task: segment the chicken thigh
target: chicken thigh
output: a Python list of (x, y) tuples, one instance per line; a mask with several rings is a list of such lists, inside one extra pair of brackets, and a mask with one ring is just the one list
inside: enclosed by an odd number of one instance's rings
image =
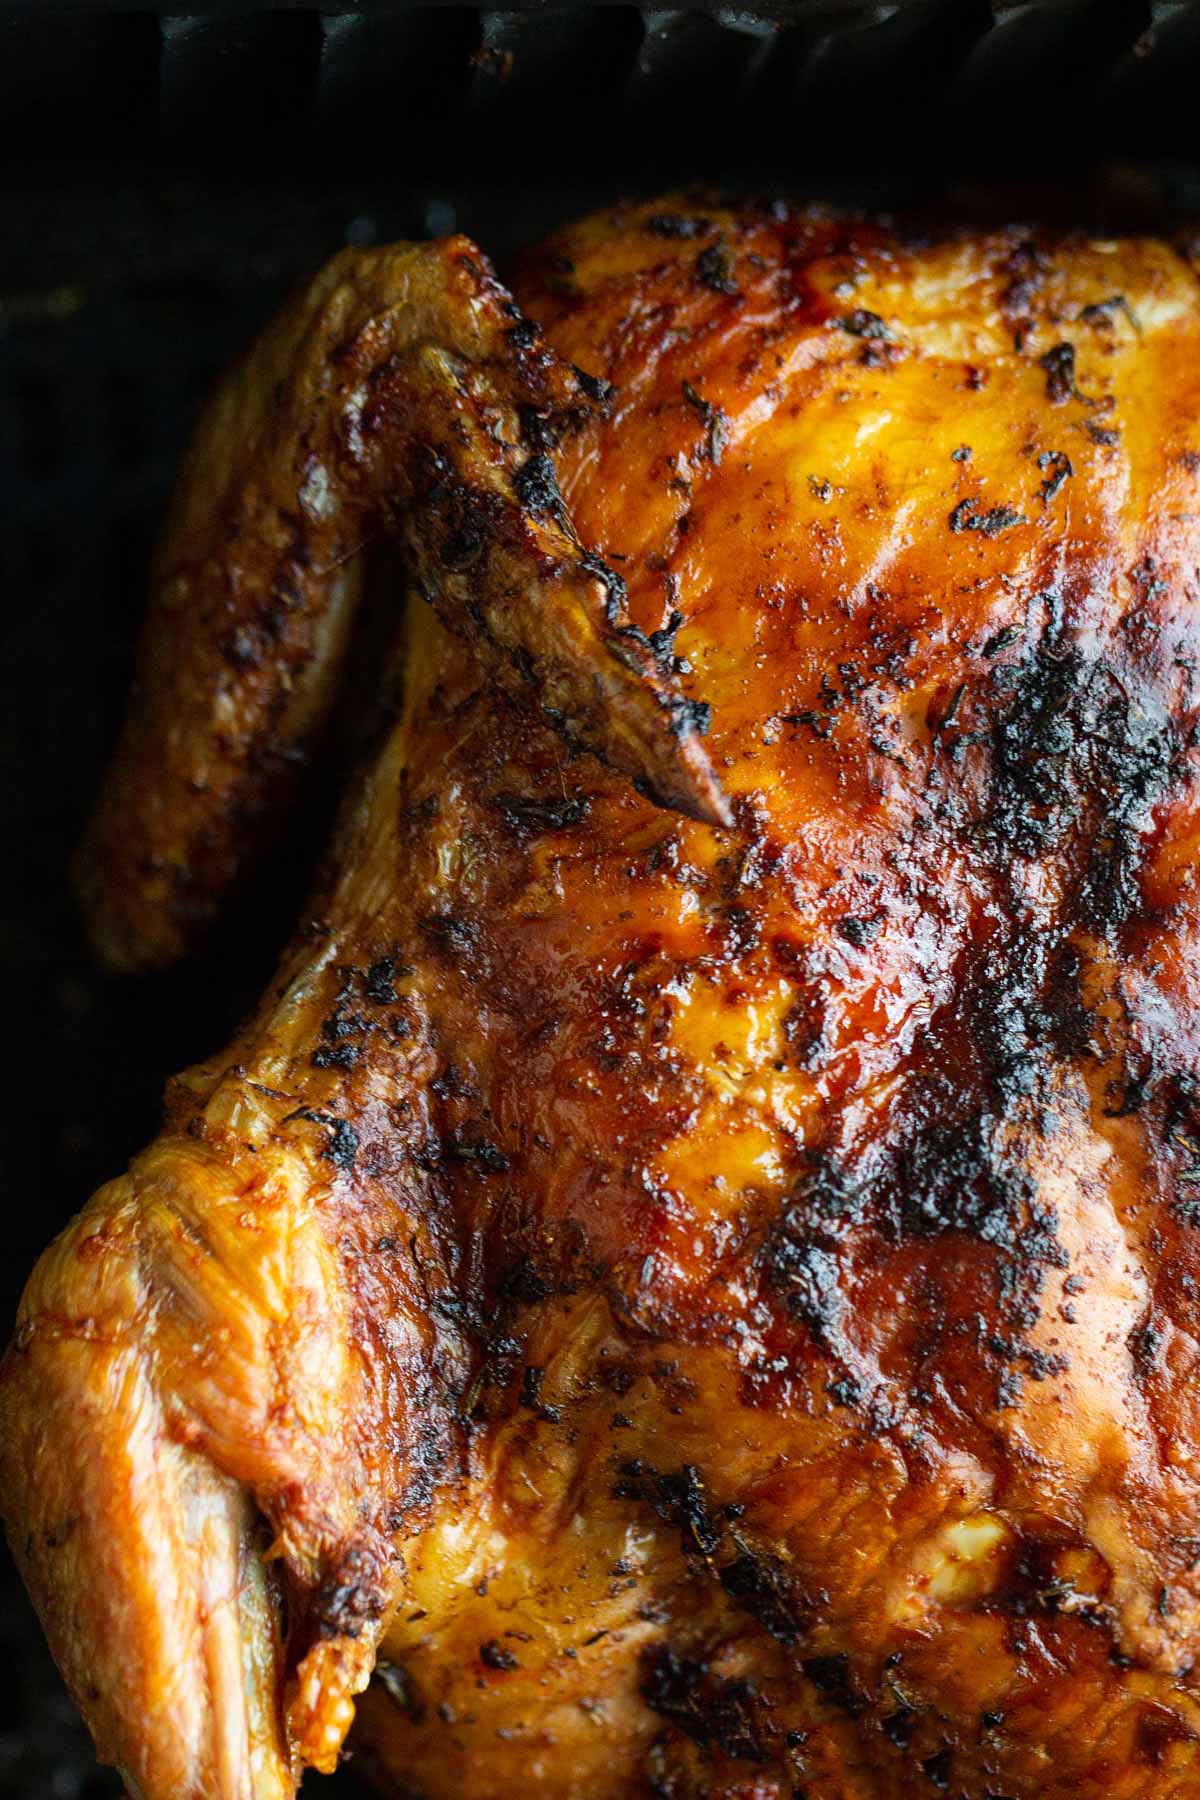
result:
[(171, 1083), (162, 1134), (47, 1251), (29, 1283), (0, 1383), (0, 1492), (9, 1534), (63, 1671), (106, 1757), (144, 1800), (281, 1800), (350, 1742), (386, 1793), (423, 1800), (882, 1800), (1200, 1796), (1200, 892), (1200, 287), (1186, 246), (1015, 230), (918, 232), (817, 210), (697, 205), (675, 197), (587, 218), (525, 257), (508, 293), (465, 240), (339, 257), (232, 374), (198, 433), (157, 564), (138, 692), (80, 866), (96, 943), (118, 967), (165, 962), (210, 919), (295, 801), (345, 664), (365, 556), (399, 546), (392, 680), (403, 696), (346, 803), (324, 875), (261, 1006), (226, 1052)]

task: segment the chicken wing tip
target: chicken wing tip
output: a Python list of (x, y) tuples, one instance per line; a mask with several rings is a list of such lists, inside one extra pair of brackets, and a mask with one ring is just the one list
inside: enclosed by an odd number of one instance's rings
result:
[(729, 829), (734, 823), (731, 806), (704, 750), (696, 743), (681, 746), (680, 762), (670, 774), (648, 779), (638, 784), (649, 800), (665, 810), (678, 812), (698, 823), (717, 828)]

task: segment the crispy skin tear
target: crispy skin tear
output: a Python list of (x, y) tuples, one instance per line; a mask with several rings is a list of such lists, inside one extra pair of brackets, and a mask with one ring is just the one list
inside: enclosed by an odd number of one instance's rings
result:
[(566, 734), (633, 778), (658, 802), (714, 824), (728, 824), (728, 812), (676, 679), (624, 620), (616, 580), (579, 542), (554, 484), (552, 446), (593, 404), (597, 389), (551, 353), (466, 238), (338, 255), (270, 328), (220, 388), (198, 430), (182, 473), (156, 564), (134, 699), (78, 864), (78, 882), (94, 941), (105, 962), (120, 970), (168, 965), (212, 919), (235, 880), (277, 829), (334, 701), (361, 589), (362, 554), (387, 535), (401, 538), (421, 590), (452, 629), (471, 638), (496, 678), (532, 688)]

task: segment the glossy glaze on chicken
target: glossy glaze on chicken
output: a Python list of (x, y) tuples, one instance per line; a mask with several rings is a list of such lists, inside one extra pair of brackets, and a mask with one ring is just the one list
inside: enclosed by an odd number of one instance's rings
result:
[(588, 218), (527, 257), (508, 297), (467, 243), (339, 258), (231, 379), (202, 430), (163, 549), (135, 707), (82, 866), (98, 942), (120, 964), (163, 961), (215, 910), (286, 798), (336, 685), (363, 553), (398, 541), (413, 593), (395, 609), (404, 704), (347, 804), (325, 878), (259, 1011), (228, 1051), (171, 1084), (163, 1134), (48, 1252), (30, 1282), (1, 1389), (6, 1522), (60, 1662), (105, 1754), (149, 1800), (290, 1796), (305, 1764), (332, 1767), (360, 1694), (354, 1742), (389, 1792), (410, 1797), (886, 1800), (915, 1793), (1064, 1800), (1200, 1795), (1200, 1295), (1200, 1097), (1196, 1065), (1200, 702), (1200, 287), (1185, 248), (1026, 231), (920, 236), (815, 211), (713, 209), (670, 200)]

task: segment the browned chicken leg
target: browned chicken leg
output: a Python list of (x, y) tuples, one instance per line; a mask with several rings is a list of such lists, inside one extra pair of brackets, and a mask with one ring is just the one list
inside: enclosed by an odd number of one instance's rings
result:
[(715, 1800), (1200, 1796), (1200, 1415), (1197, 760), (1200, 737), (1200, 289), (1189, 261), (1161, 243), (1022, 234), (915, 236), (818, 212), (698, 209), (670, 200), (588, 219), (529, 257), (509, 299), (463, 243), (336, 263), (234, 378), (203, 430), (163, 552), (141, 688), (84, 865), (99, 941), (124, 964), (162, 959), (215, 907), (286, 793), (286, 756), (335, 687), (358, 547), (388, 535), (404, 550), (403, 713), (345, 810), (323, 885), (258, 1013), (224, 1055), (173, 1083), (162, 1135), (48, 1252), (31, 1280), (0, 1388), (3, 1511), (57, 1656), (105, 1754), (147, 1800), (290, 1796), (305, 1765), (332, 1767), (361, 1694), (355, 1743), (398, 1797)]

